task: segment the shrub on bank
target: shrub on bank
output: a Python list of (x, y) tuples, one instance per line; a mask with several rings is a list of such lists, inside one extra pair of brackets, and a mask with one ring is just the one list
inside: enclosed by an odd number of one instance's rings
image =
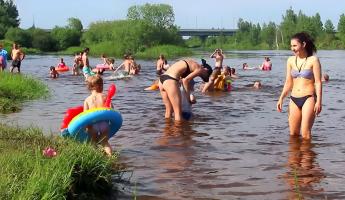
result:
[(170, 59), (181, 57), (186, 57), (192, 55), (192, 51), (190, 49), (183, 47), (172, 45), (160, 45), (150, 48), (149, 48), (142, 52), (137, 52), (139, 53), (135, 54), (137, 58), (148, 59), (154, 59), (158, 58), (159, 55), (162, 54), (167, 58)]
[(8, 72), (0, 72), (0, 112), (4, 113), (5, 112), (14, 112), (19, 110), (20, 104), (27, 100), (31, 100), (36, 99), (43, 97), (47, 97), (49, 92), (48, 87), (36, 79), (32, 77), (26, 76), (27, 75), (12, 74)]
[[(22, 129), (15, 127), (9, 127), (0, 123), (0, 161), (1, 165), (0, 172), (0, 199), (57, 199), (74, 198), (80, 195), (97, 196), (103, 196), (111, 191), (112, 184), (111, 181), (112, 166), (117, 159), (116, 155), (110, 158), (106, 156), (99, 150), (87, 143), (81, 143), (61, 138), (45, 137), (39, 129), (35, 128)], [(57, 152), (56, 157), (48, 158), (42, 155), (42, 150), (48, 146), (54, 148)]]

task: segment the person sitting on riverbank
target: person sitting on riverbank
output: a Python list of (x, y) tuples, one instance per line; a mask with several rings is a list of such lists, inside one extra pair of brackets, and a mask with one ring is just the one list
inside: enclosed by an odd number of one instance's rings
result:
[(163, 102), (165, 106), (165, 118), (170, 118), (174, 111), (174, 117), (176, 121), (182, 120), (181, 95), (180, 85), (180, 81), (181, 81), (186, 93), (185, 95), (190, 98), (190, 103), (196, 103), (194, 97), (190, 95), (190, 86), (191, 80), (198, 76), (202, 78), (204, 82), (208, 82), (211, 74), (213, 70), (206, 62), (207, 61), (203, 60), (201, 65), (195, 61), (191, 59), (187, 59), (178, 61), (171, 66), (164, 74), (160, 76), (159, 87)]
[(51, 66), (50, 69), (50, 77), (53, 78), (58, 78), (59, 76), (59, 74), (56, 70), (54, 66)]
[[(91, 93), (91, 95), (86, 98), (84, 102), (84, 111), (96, 108), (103, 108), (106, 100), (106, 95), (103, 94), (103, 79), (98, 75), (94, 75), (96, 76), (91, 76), (87, 78), (87, 86)], [(91, 142), (96, 145), (96, 144), (100, 143), (102, 145), (105, 152), (110, 157), (112, 153), (112, 149), (110, 144), (109, 143), (109, 139), (108, 135), (109, 129), (109, 123), (106, 121), (101, 121), (87, 126), (87, 131), (91, 139)]]

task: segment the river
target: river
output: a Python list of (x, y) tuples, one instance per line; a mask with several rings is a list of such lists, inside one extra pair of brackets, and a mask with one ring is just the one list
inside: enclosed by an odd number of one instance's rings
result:
[[(290, 138), (287, 120), (287, 98), (284, 103), (283, 113), (278, 113), (275, 108), (285, 79), (285, 69), (287, 57), (291, 55), (291, 51), (228, 51), (224, 63), (235, 67), (239, 78), (233, 82), (233, 92), (220, 92), (204, 95), (196, 91), (197, 104), (193, 106), (194, 118), (177, 126), (171, 121), (164, 120), (164, 108), (159, 92), (142, 90), (150, 85), (155, 78), (155, 60), (148, 61), (138, 60), (142, 67), (142, 73), (128, 80), (106, 81), (105, 90), (109, 83), (115, 82), (118, 90), (112, 102), (122, 114), (124, 121), (120, 131), (109, 141), (114, 149), (120, 152), (122, 162), (127, 168), (127, 172), (122, 177), (129, 180), (119, 183), (118, 199), (130, 199), (134, 196), (140, 199), (294, 199), (300, 197), (306, 199), (345, 199), (344, 169), (345, 161), (345, 114), (344, 59), (345, 51), (319, 51), (318, 55), (322, 65), (322, 71), (330, 75), (330, 82), (323, 84), (323, 110), (313, 126), (313, 137), (310, 143)], [(38, 78), (48, 85), (52, 94), (50, 98), (26, 102), (21, 112), (0, 116), (1, 121), (14, 125), (27, 126), (33, 125), (41, 128), (48, 134), (58, 134), (63, 115), (67, 108), (81, 105), (88, 94), (83, 78), (73, 76), (68, 73), (62, 74), (59, 79), (49, 79), (49, 67), (59, 62), (58, 56), (29, 56), (22, 62), (22, 72)], [(273, 70), (268, 72), (253, 70), (242, 71), (241, 64), (246, 61), (251, 66), (257, 66), (262, 63), (264, 56), (269, 56), (273, 64)], [(202, 52), (194, 57), (197, 61), (204, 56), (212, 65), (214, 61), (209, 58), (208, 52)], [(255, 80), (260, 80), (264, 88), (257, 90), (250, 87)], [(102, 61), (97, 58), (91, 58), (90, 62), (93, 66)], [(72, 64), (73, 57), (63, 56), (68, 65)], [(106, 72), (104, 76), (108, 76), (111, 72)], [(116, 65), (121, 62), (116, 59)]]

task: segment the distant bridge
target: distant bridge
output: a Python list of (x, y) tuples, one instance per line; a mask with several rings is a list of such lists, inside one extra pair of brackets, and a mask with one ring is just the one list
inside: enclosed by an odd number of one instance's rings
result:
[(222, 35), (227, 36), (231, 36), (235, 34), (238, 30), (236, 29), (179, 29), (178, 31), (179, 35), (184, 36), (198, 36), (202, 38), (206, 38), (209, 36), (218, 36)]

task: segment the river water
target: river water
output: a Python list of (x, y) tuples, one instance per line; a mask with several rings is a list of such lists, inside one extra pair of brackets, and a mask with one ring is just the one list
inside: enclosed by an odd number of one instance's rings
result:
[[(113, 99), (115, 106), (122, 114), (124, 120), (122, 128), (110, 141), (115, 150), (120, 151), (121, 161), (125, 165), (128, 172), (123, 174), (124, 181), (119, 184), (118, 199), (131, 199), (135, 196), (139, 199), (320, 199), (345, 199), (344, 169), (345, 161), (345, 114), (344, 59), (345, 51), (320, 51), (318, 54), (324, 71), (330, 75), (330, 82), (324, 84), (323, 111), (314, 124), (312, 142), (308, 143), (289, 137), (287, 118), (287, 99), (284, 103), (284, 112), (279, 114), (275, 109), (276, 102), (281, 92), (285, 77), (286, 58), (291, 55), (291, 51), (232, 51), (226, 53), (225, 63), (236, 68), (239, 79), (235, 80), (232, 92), (220, 92), (204, 95), (196, 91), (197, 104), (193, 106), (194, 117), (190, 121), (179, 124), (164, 119), (164, 108), (158, 91), (143, 91), (155, 78), (155, 61), (138, 60), (143, 69), (141, 74), (130, 79), (114, 81), (118, 91)], [(27, 56), (22, 65), (22, 72), (38, 78), (48, 85), (52, 94), (51, 98), (25, 103), (22, 112), (0, 116), (1, 121), (16, 125), (27, 126), (32, 125), (40, 127), (48, 134), (57, 134), (64, 113), (67, 108), (81, 105), (88, 94), (83, 78), (73, 76), (68, 73), (55, 80), (48, 78), (49, 66), (56, 64), (60, 58), (56, 56)], [(269, 72), (254, 70), (242, 71), (241, 66), (245, 61), (251, 66), (257, 66), (262, 63), (264, 56), (270, 56), (273, 64), (273, 70)], [(260, 80), (264, 87), (256, 91), (250, 87), (255, 80)], [(195, 59), (208, 58), (208, 53), (202, 51)], [(102, 60), (93, 57), (90, 61), (94, 66)], [(71, 64), (73, 58), (64, 56), (65, 62)], [(106, 86), (113, 81), (106, 81)], [(214, 60), (206, 59), (212, 64)], [(107, 72), (104, 76), (108, 76), (111, 72)]]

